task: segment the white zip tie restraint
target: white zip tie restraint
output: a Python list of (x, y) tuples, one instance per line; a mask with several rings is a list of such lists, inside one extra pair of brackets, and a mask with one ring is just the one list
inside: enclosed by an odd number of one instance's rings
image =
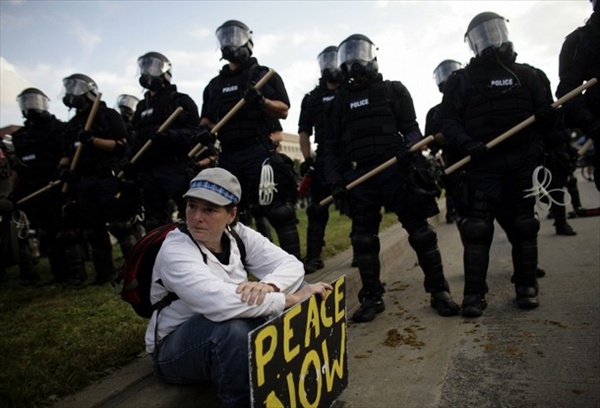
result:
[(268, 157), (262, 164), (261, 173), (259, 188), (259, 204), (262, 206), (266, 206), (271, 204), (273, 200), (275, 191), (277, 193), (276, 185), (274, 181), (274, 174), (272, 166), (269, 163)]
[(25, 239), (29, 237), (30, 224), (29, 220), (27, 216), (23, 211), (17, 210), (12, 215), (11, 220), (16, 227), (17, 231), (17, 236), (21, 239)]
[[(552, 174), (548, 169), (542, 166), (538, 166), (534, 171), (532, 177), (532, 188), (524, 190), (527, 194), (523, 198), (535, 197), (536, 206), (543, 211), (548, 211), (553, 204), (560, 206), (568, 206), (571, 202), (571, 196), (566, 188), (562, 188), (547, 190), (552, 180)], [(563, 191), (564, 195), (564, 201), (560, 202), (551, 197), (550, 193), (556, 191)], [(543, 178), (540, 183), (539, 177), (539, 173), (543, 171)], [(544, 196), (549, 201), (547, 202), (540, 201)]]

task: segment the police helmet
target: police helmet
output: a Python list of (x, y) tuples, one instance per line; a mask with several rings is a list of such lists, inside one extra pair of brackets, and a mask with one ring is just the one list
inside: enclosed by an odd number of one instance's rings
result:
[(26, 88), (16, 98), (19, 104), (20, 109), (24, 117), (28, 117), (34, 112), (38, 113), (47, 112), (49, 108), (49, 98), (40, 90), (36, 88)]
[(491, 47), (498, 50), (501, 46), (510, 42), (506, 23), (508, 20), (494, 12), (484, 12), (475, 16), (470, 23), (465, 34), (465, 40), (475, 55), (481, 56), (485, 50)]
[(436, 84), (441, 93), (443, 90), (443, 86), (448, 77), (455, 71), (462, 68), (462, 64), (457, 61), (449, 59), (445, 59), (434, 69), (433, 73)]
[(236, 20), (228, 20), (219, 27), (217, 29), (215, 34), (218, 41), (220, 49), (222, 53), (222, 58), (235, 63), (243, 63), (247, 61), (252, 54), (253, 50), (252, 32), (247, 25), (240, 21)]
[(156, 52), (148, 52), (138, 58), (137, 62), (139, 70), (140, 77), (139, 81), (141, 86), (147, 89), (155, 91), (161, 88), (165, 83), (170, 83), (172, 77), (171, 72), (172, 65), (168, 59), (163, 54)]
[(329, 82), (340, 83), (343, 79), (343, 75), (338, 67), (337, 62), (338, 46), (327, 46), (317, 57), (318, 61), (322, 78)]
[(375, 77), (378, 72), (378, 65), (376, 55), (377, 48), (371, 40), (367, 36), (360, 34), (353, 34), (340, 43), (338, 50), (338, 65), (343, 72), (350, 78), (369, 77)]
[(136, 97), (131, 95), (126, 94), (122, 94), (118, 96), (117, 101), (117, 107), (120, 108), (125, 107), (132, 110), (133, 111), (135, 111), (138, 103), (139, 103), (139, 98)]
[(89, 101), (94, 101), (99, 93), (98, 88), (94, 80), (86, 75), (77, 73), (69, 76), (63, 79), (63, 93), (64, 91), (63, 103), (70, 108), (83, 109)]

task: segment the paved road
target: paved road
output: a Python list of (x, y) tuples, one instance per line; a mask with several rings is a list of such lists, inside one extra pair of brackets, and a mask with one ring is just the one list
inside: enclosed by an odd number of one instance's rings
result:
[[(440, 317), (430, 308), (422, 287), (422, 275), (411, 252), (400, 258), (396, 271), (387, 277), (386, 310), (369, 324), (350, 324), (348, 332), (349, 367), (349, 385), (335, 405), (343, 408), (432, 407), (600, 407), (600, 217), (580, 218), (568, 220), (579, 235), (572, 237), (555, 235), (551, 220), (547, 220), (544, 213), (540, 213), (539, 261), (548, 274), (540, 280), (540, 308), (528, 311), (518, 309), (514, 301), (514, 289), (510, 281), (512, 270), (509, 244), (503, 231), (496, 225), (489, 274), (488, 308), (480, 318)], [(456, 225), (441, 224), (437, 228), (446, 273), (456, 302), (462, 302), (462, 249)], [(600, 197), (592, 183), (581, 181), (580, 187), (584, 207), (600, 207)]]

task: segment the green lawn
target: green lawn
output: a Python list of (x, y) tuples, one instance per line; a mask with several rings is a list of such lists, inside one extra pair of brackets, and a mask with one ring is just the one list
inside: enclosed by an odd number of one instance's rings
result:
[[(50, 405), (59, 398), (73, 393), (135, 359), (144, 349), (143, 337), (147, 321), (137, 316), (132, 309), (117, 296), (110, 285), (85, 287), (78, 289), (56, 285), (41, 285), (37, 287), (23, 287), (18, 284), (18, 269), (14, 267), (9, 270), (9, 280), (0, 287), (0, 407), (36, 407)], [(330, 257), (350, 247), (350, 220), (332, 208), (325, 238), (324, 258)], [(305, 251), (307, 219), (303, 209), (297, 211), (303, 255)], [(36, 267), (43, 283), (51, 280), (47, 260), (42, 258)], [(385, 214), (382, 229), (396, 222), (394, 214)], [(117, 266), (122, 263), (122, 255), (116, 246), (114, 252)], [(93, 276), (92, 266), (88, 264), (88, 274)]]

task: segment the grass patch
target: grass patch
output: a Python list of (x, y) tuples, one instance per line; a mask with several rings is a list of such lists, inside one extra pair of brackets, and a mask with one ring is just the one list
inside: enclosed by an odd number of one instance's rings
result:
[[(81, 390), (96, 380), (131, 362), (144, 351), (144, 334), (148, 320), (137, 316), (133, 310), (114, 293), (110, 285), (85, 287), (77, 289), (60, 285), (42, 285), (35, 287), (19, 286), (19, 268), (13, 267), (8, 270), (8, 280), (0, 288), (0, 407), (36, 407), (52, 405), (58, 399)], [(350, 247), (350, 220), (330, 207), (330, 219), (327, 226), (323, 258), (329, 258)], [(307, 221), (305, 209), (297, 210), (302, 253), (306, 252), (306, 237)], [(49, 282), (52, 278), (46, 258), (42, 258), (36, 268), (42, 282)], [(385, 214), (381, 230), (397, 222), (394, 214)], [(115, 245), (114, 256), (117, 267), (122, 263), (122, 255)], [(93, 278), (93, 267), (88, 263), (88, 274)]]

